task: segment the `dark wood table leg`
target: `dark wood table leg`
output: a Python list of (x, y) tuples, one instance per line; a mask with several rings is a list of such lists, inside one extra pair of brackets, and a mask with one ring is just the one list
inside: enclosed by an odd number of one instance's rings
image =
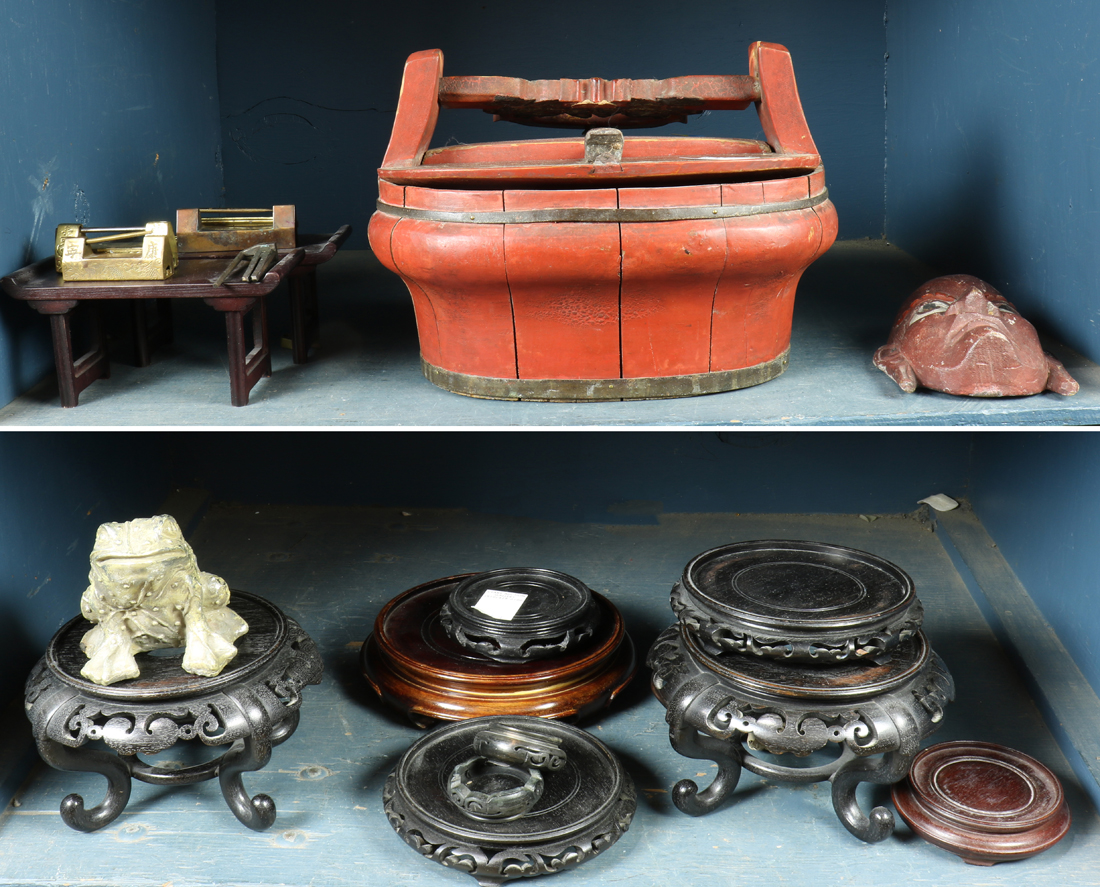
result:
[(293, 363), (300, 364), (307, 362), (309, 349), (319, 339), (319, 317), (315, 266), (305, 267), (300, 266), (288, 275), (292, 331), (292, 347)]
[(62, 407), (78, 407), (78, 394), (96, 379), (109, 377), (109, 363), (106, 340), (101, 311), (98, 305), (89, 305), (92, 333), (91, 349), (74, 361), (73, 355), (71, 321), (72, 309), (77, 303), (63, 303), (69, 305), (58, 310), (51, 310), (58, 303), (43, 303), (34, 307), (50, 316), (55, 364)]
[(151, 361), (151, 352), (162, 344), (167, 344), (173, 342), (174, 332), (171, 299), (154, 299), (156, 310), (156, 317), (152, 324), (149, 324), (147, 299), (135, 299), (131, 301), (132, 309), (133, 333), (137, 367), (147, 367)]
[[(271, 375), (270, 353), (267, 326), (266, 302), (263, 297), (255, 298), (223, 299), (209, 299), (203, 300), (216, 309), (225, 312), (226, 318), (227, 340), (232, 406), (244, 406), (248, 404), (250, 392), (260, 377)], [(244, 317), (252, 311), (253, 333), (253, 348), (246, 353)]]

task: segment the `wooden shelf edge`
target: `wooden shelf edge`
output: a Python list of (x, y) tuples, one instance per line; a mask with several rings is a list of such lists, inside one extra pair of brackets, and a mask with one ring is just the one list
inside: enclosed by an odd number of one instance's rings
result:
[(935, 514), (943, 545), (997, 638), (1009, 654), (1021, 667), (1022, 675), (1040, 710), (1047, 725), (1096, 808), (1100, 810), (1100, 698), (986, 531), (977, 515), (965, 504), (957, 510)]

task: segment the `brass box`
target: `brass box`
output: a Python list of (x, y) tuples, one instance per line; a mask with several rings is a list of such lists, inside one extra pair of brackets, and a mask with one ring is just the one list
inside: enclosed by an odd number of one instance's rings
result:
[[(84, 229), (79, 225), (60, 225), (57, 230), (55, 250), (55, 265), (65, 281), (163, 280), (171, 277), (178, 266), (177, 238), (169, 221), (147, 223), (144, 228), (132, 229), (131, 233), (104, 237), (88, 237), (93, 231)], [(120, 240), (141, 238), (141, 246), (115, 246)]]
[(293, 249), (296, 245), (296, 218), (294, 205), (276, 205), (269, 209), (178, 209), (176, 226), (180, 253), (187, 254), (221, 252), (234, 252), (263, 243), (274, 243), (277, 249)]

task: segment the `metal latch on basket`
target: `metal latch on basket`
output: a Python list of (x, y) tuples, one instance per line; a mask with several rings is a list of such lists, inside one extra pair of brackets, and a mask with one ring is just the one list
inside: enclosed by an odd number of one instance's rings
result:
[(585, 163), (621, 163), (622, 159), (624, 139), (622, 132), (616, 128), (605, 127), (591, 129), (585, 132)]

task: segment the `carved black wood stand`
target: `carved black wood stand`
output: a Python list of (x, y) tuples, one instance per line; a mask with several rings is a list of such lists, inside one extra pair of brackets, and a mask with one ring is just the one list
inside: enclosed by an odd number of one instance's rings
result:
[[(73, 829), (89, 832), (106, 826), (119, 816), (129, 801), (133, 779), (156, 785), (186, 785), (218, 777), (225, 801), (241, 823), (255, 830), (267, 829), (276, 819), (275, 803), (264, 793), (250, 798), (242, 783), (241, 773), (262, 769), (269, 761), (272, 748), (289, 738), (298, 726), (303, 686), (320, 682), (323, 664), (311, 638), (276, 607), (258, 597), (234, 591), (229, 605), (249, 623), (249, 632), (237, 641), (238, 654), (218, 677), (197, 677), (181, 670), (182, 651), (159, 651), (170, 655), (138, 654), (141, 677), (104, 687), (84, 679), (79, 672), (87, 660), (79, 640), (92, 625), (79, 616), (57, 632), (27, 681), (25, 704), (41, 757), (58, 770), (101, 773), (109, 783), (103, 802), (87, 810), (80, 794), (69, 794), (60, 805), (61, 818)], [(207, 746), (229, 746), (220, 756), (204, 763), (180, 769), (163, 768), (142, 760), (140, 755), (166, 751), (178, 742), (197, 739)], [(92, 741), (101, 741), (110, 750), (88, 747)]]
[[(760, 660), (734, 653), (712, 658), (698, 647), (679, 623), (663, 631), (649, 653), (653, 691), (667, 710), (671, 744), (681, 755), (717, 762), (719, 774), (702, 792), (694, 782), (684, 778), (673, 787), (673, 802), (689, 815), (702, 815), (719, 807), (735, 789), (743, 769), (775, 781), (790, 783), (830, 782), (834, 810), (846, 828), (863, 842), (883, 841), (894, 829), (894, 815), (881, 805), (865, 815), (855, 799), (858, 783), (892, 784), (905, 776), (923, 738), (939, 727), (945, 705), (954, 697), (954, 685), (948, 671), (920, 634), (898, 648), (886, 670), (851, 686), (853, 670), (866, 668), (862, 664), (826, 670), (832, 689), (815, 686), (813, 679), (822, 669), (802, 664)], [(804, 756), (831, 746), (840, 748), (839, 756), (820, 766), (789, 766), (755, 756), (753, 751)]]
[[(881, 806), (866, 815), (854, 797), (858, 783), (893, 784), (905, 776), (923, 738), (936, 729), (954, 692), (952, 679), (920, 630), (923, 611), (911, 579), (901, 568), (871, 553), (825, 543), (785, 540), (736, 542), (706, 551), (690, 560), (672, 591), (671, 604), (679, 622), (660, 635), (648, 655), (654, 693), (666, 708), (672, 746), (684, 756), (714, 760), (720, 769), (714, 782), (702, 792), (692, 780), (682, 780), (672, 790), (675, 806), (693, 816), (717, 808), (736, 787), (743, 769), (782, 783), (831, 782), (833, 807), (848, 831), (866, 842), (882, 841), (894, 829), (893, 813)], [(752, 752), (803, 757), (824, 751), (827, 762), (794, 766), (759, 757)]]
[(482, 887), (498, 887), (508, 880), (557, 873), (588, 861), (615, 843), (629, 827), (636, 808), (635, 786), (614, 754), (593, 736), (567, 724), (529, 716), (500, 716), (462, 720), (430, 732), (406, 751), (387, 781), (382, 796), (389, 823), (408, 845), (439, 864), (471, 874)]

